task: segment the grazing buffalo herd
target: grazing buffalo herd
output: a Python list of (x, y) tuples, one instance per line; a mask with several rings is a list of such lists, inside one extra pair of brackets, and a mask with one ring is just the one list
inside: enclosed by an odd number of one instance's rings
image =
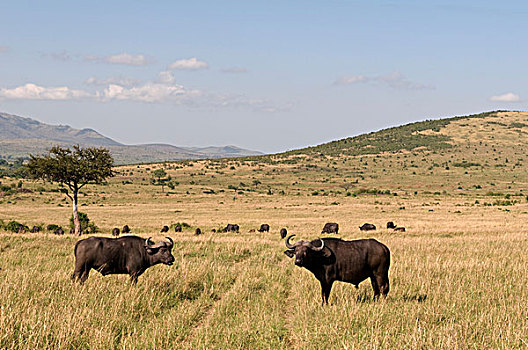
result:
[[(388, 247), (374, 239), (343, 240), (339, 238), (319, 238), (311, 241), (300, 240), (295, 243), (289, 241), (296, 235), (290, 235), (286, 238), (288, 232), (286, 228), (280, 228), (280, 238), (285, 240), (285, 244), (288, 249), (284, 251), (287, 256), (294, 259), (295, 265), (309, 270), (321, 284), (322, 305), (327, 304), (334, 281), (350, 283), (356, 286), (363, 281), (370, 278), (375, 300), (381, 295), (385, 297), (389, 291), (389, 282), (388, 273), (390, 265), (390, 252)], [(92, 268), (104, 276), (110, 274), (128, 274), (132, 283), (137, 283), (138, 277), (150, 267), (159, 264), (173, 265), (175, 259), (171, 252), (174, 244), (169, 236), (166, 241), (154, 243), (150, 237), (146, 239), (136, 236), (117, 237), (121, 234), (132, 232), (127, 224), (121, 230), (117, 227), (113, 228), (111, 234), (116, 238), (98, 237), (91, 237), (78, 241), (74, 246), (75, 264), (72, 280), (79, 280), (81, 284), (85, 282)], [(324, 224), (321, 234), (339, 234), (339, 225), (334, 222)], [(228, 224), (224, 228), (211, 230), (211, 232), (240, 232), (240, 226), (236, 224)], [(261, 224), (258, 229), (250, 228), (248, 232), (270, 232), (270, 224)], [(406, 232), (405, 227), (400, 227), (389, 221), (385, 226), (397, 232)], [(358, 228), (362, 231), (375, 231), (375, 224), (365, 223)], [(53, 232), (57, 235), (63, 235), (64, 231), (59, 227)], [(163, 233), (169, 232), (169, 226), (165, 225), (159, 231)], [(182, 225), (177, 224), (174, 232), (182, 232)], [(41, 230), (35, 225), (30, 231), (35, 234)], [(200, 228), (195, 228), (194, 235), (204, 234)], [(18, 233), (24, 233), (27, 228), (21, 225)]]

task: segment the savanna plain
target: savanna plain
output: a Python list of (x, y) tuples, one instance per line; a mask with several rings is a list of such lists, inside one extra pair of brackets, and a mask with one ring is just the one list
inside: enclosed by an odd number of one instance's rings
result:
[[(74, 265), (73, 246), (79, 237), (70, 234), (0, 232), (0, 349), (50, 348), (79, 349), (417, 349), (515, 349), (528, 347), (528, 256), (528, 171), (528, 112), (495, 112), (437, 122), (417, 123), (279, 155), (234, 159), (206, 160), (119, 166), (105, 185), (86, 185), (79, 199), (80, 208), (99, 228), (97, 235), (111, 237), (111, 228), (129, 225), (134, 235), (161, 241), (168, 234), (174, 241), (174, 266), (158, 265), (147, 270), (133, 286), (126, 275), (102, 276), (93, 270), (84, 286), (69, 281)], [(369, 280), (362, 282), (357, 289), (348, 283), (335, 283), (328, 306), (321, 306), (319, 283), (309, 271), (297, 267), (283, 252), (286, 248), (278, 233), (283, 227), (300, 239), (334, 236), (344, 239), (374, 238), (387, 245), (391, 251), (390, 290), (387, 298), (374, 303)], [(72, 206), (55, 184), (5, 177), (1, 184), (22, 190), (0, 196), (0, 220), (15, 220), (30, 226), (55, 224), (67, 228)], [(326, 222), (339, 222), (339, 235), (319, 233)], [(159, 233), (162, 226), (186, 222), (183, 232)], [(211, 232), (230, 223), (240, 225), (240, 233)], [(385, 228), (388, 220), (407, 229), (404, 233)], [(164, 186), (153, 176), (155, 169), (165, 169)], [(377, 225), (376, 231), (361, 232), (358, 227), (367, 222)], [(264, 223), (271, 225), (270, 233), (249, 232)], [(204, 234), (193, 235), (198, 226)]]

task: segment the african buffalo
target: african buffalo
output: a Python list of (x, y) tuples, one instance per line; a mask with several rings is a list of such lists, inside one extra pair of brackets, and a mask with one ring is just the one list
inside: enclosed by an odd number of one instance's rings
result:
[(112, 233), (113, 236), (119, 236), (120, 232), (119, 228), (113, 228)]
[(222, 230), (225, 232), (239, 232), (239, 225), (237, 224), (229, 224)]
[(128, 233), (130, 233), (130, 229), (128, 225), (124, 225), (121, 231), (123, 234)]
[(169, 227), (165, 225), (165, 227), (164, 225), (160, 231), (161, 233), (165, 233), (169, 231)]
[(339, 225), (336, 223), (326, 223), (321, 233), (335, 233), (337, 234), (339, 230)]
[(176, 225), (175, 228), (175, 232), (182, 232), (182, 226), (178, 225)]
[(82, 284), (87, 279), (92, 268), (98, 271), (104, 276), (110, 274), (129, 274), (131, 282), (135, 284), (139, 276), (148, 268), (157, 264), (162, 263), (168, 265), (172, 265), (175, 259), (171, 253), (173, 242), (170, 237), (166, 237), (169, 242), (162, 242), (155, 244), (150, 240), (135, 236), (125, 236), (118, 238), (92, 237), (78, 241), (75, 245), (74, 251), (75, 257), (75, 269), (72, 276), (73, 280), (79, 279)]
[(392, 229), (396, 228), (396, 224), (395, 226), (394, 222), (390, 221), (386, 224), (387, 229)]
[(202, 233), (201, 229), (200, 228), (196, 228), (195, 233), (195, 235), (201, 235)]
[(284, 239), (285, 238), (287, 234), (287, 230), (286, 228), (282, 228), (280, 231), (281, 240), (282, 239)]
[(267, 224), (262, 224), (259, 229), (258, 231), (261, 232), (269, 232), (270, 228), (271, 227)]
[(32, 233), (36, 233), (40, 232), (40, 227), (36, 226), (33, 226), (31, 230), (29, 231)]
[(26, 227), (23, 225), (21, 224), (18, 226), (17, 233), (22, 234), (26, 233)]
[(341, 281), (351, 283), (356, 286), (366, 279), (370, 278), (374, 294), (374, 301), (379, 298), (380, 293), (386, 296), (389, 291), (389, 285), (388, 272), (390, 264), (390, 251), (385, 245), (373, 239), (366, 239), (347, 241), (336, 238), (327, 238), (310, 241), (301, 240), (292, 245), (289, 241), (294, 235), (289, 235), (285, 242), (286, 246), (289, 250), (283, 252), (290, 258), (295, 257), (295, 265), (308, 269), (320, 281), (321, 287), (322, 304), (328, 304), (329, 295), (334, 281)]
[(55, 236), (56, 235), (64, 235), (64, 232), (62, 228), (60, 227), (58, 228), (54, 231)]
[(358, 228), (362, 231), (365, 231), (376, 230), (376, 226), (372, 224), (366, 223), (361, 226)]

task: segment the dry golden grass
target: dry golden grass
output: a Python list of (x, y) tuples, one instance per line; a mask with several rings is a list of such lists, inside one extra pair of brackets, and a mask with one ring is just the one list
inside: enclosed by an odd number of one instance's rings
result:
[[(300, 162), (232, 160), (118, 167), (119, 175), (104, 186), (88, 186), (80, 198), (81, 207), (108, 237), (112, 228), (129, 224), (133, 234), (161, 239), (160, 226), (185, 221), (193, 227), (177, 234), (173, 231), (175, 266), (154, 266), (140, 277), (137, 286), (130, 286), (127, 276), (101, 276), (94, 271), (83, 287), (69, 282), (73, 267), (73, 247), (78, 238), (69, 235), (0, 233), (0, 348), (11, 349), (41, 348), (82, 349), (272, 349), (283, 348), (306, 349), (340, 348), (347, 349), (512, 349), (528, 347), (528, 313), (525, 300), (528, 293), (528, 232), (527, 175), (522, 140), (509, 137), (510, 129), (494, 123), (496, 142), (471, 139), (443, 152), (414, 152), (352, 157), (298, 157)], [(346, 283), (335, 283), (328, 307), (320, 307), (320, 285), (309, 271), (297, 268), (283, 253), (285, 247), (277, 232), (283, 227), (305, 239), (319, 237), (324, 222), (338, 221), (342, 239), (374, 237), (391, 249), (392, 262), (389, 274), (391, 289), (387, 299), (374, 304), (369, 281), (363, 282), (358, 290)], [(71, 208), (51, 184), (23, 182), (23, 187), (35, 191), (0, 198), (0, 218), (6, 222), (13, 219), (30, 225), (55, 223), (67, 227)], [(167, 193), (150, 183), (152, 170), (162, 166), (179, 184)], [(241, 226), (240, 234), (210, 233), (211, 229), (235, 222)], [(455, 133), (462, 128), (484, 129), (495, 119), (453, 129), (447, 128), (441, 132)], [(401, 234), (383, 228), (388, 220), (408, 229)], [(357, 227), (367, 221), (379, 227), (375, 232), (361, 233)], [(271, 224), (271, 233), (247, 233), (262, 223)], [(390, 194), (359, 194), (362, 189), (390, 190)], [(463, 160), (477, 162), (482, 166), (461, 167), (452, 165)], [(197, 226), (206, 234), (197, 238), (191, 234)], [(500, 123), (521, 122), (523, 114), (515, 117)], [(1, 179), (5, 185), (19, 180)]]

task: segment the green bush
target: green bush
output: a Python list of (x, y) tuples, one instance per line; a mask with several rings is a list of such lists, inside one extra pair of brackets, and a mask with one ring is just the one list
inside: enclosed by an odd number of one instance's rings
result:
[[(95, 223), (90, 221), (87, 214), (83, 212), (78, 212), (81, 229), (82, 230), (80, 231), (93, 233), (98, 232), (98, 228), (95, 224)], [(73, 213), (70, 218), (70, 223), (69, 225), (70, 229), (73, 229), (75, 225), (74, 224)]]
[(49, 224), (48, 226), (47, 224), (46, 230), (49, 231), (53, 232), (58, 229), (60, 228), (60, 226), (55, 224)]
[(18, 232), (19, 227), (22, 226), (28, 231), (29, 230), (28, 226), (25, 225), (18, 222), (14, 220), (11, 220), (6, 226), (5, 224), (5, 229), (8, 231), (14, 232), (14, 233)]

